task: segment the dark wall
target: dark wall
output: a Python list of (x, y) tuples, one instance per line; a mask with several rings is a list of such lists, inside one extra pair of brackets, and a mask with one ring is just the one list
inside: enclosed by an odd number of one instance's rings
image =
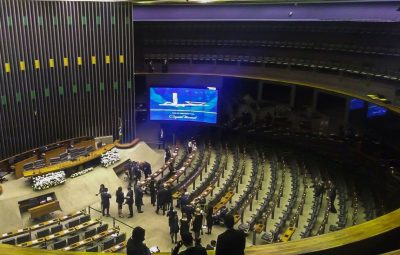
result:
[(93, 136), (112, 135), (118, 138), (119, 119), (122, 118), (123, 134), (124, 141), (133, 138), (134, 103), (133, 76), (133, 27), (131, 5), (121, 3), (59, 2), (43, 2), (4, 0), (0, 2), (1, 15), (0, 20), (0, 123), (0, 159), (29, 149), (68, 138), (89, 135)]

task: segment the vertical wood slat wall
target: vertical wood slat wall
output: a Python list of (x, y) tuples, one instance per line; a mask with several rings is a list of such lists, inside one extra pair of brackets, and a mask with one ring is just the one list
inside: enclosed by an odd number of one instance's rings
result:
[(131, 6), (127, 3), (93, 2), (42, 2), (19, 0), (1, 0), (0, 5), (0, 157), (2, 159), (30, 149), (65, 139), (87, 135), (92, 136), (112, 135), (118, 139), (121, 117), (123, 140), (128, 141), (134, 138), (134, 79), (133, 22)]

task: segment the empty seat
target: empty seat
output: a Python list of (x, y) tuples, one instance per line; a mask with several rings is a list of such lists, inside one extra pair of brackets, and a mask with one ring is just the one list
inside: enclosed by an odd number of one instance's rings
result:
[(15, 245), (16, 244), (16, 240), (13, 238), (14, 239), (5, 240), (7, 241), (2, 241), (2, 244), (6, 244)]
[(62, 231), (63, 227), (62, 225), (58, 225), (56, 226), (51, 228), (51, 232), (52, 234)]
[(30, 241), (31, 239), (31, 238), (30, 234), (26, 234), (18, 237), (17, 236), (16, 243), (19, 244)]
[(98, 227), (97, 228), (97, 233), (100, 233), (106, 231), (108, 228), (108, 224), (104, 224)]
[(79, 219), (80, 224), (90, 221), (91, 217), (90, 219), (90, 215), (86, 215), (82, 217)]

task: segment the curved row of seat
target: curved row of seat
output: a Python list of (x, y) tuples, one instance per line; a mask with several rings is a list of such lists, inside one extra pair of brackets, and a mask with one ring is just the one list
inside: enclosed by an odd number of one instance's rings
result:
[[(252, 169), (250, 179), (248, 184), (247, 184), (243, 194), (242, 193), (238, 202), (232, 207), (229, 213), (236, 216), (237, 222), (240, 218), (243, 224), (243, 215), (244, 211), (259, 191), (261, 187), (264, 180), (263, 164), (259, 158), (258, 152), (254, 151), (252, 155)], [(261, 169), (259, 168), (261, 164)]]
[[(370, 23), (365, 27), (365, 23), (351, 22), (330, 22), (332, 23), (323, 22), (319, 23), (315, 22), (285, 22), (281, 23), (273, 22), (253, 22), (239, 23), (234, 26), (225, 24), (220, 22), (203, 22), (193, 25), (193, 22), (186, 22), (183, 24), (176, 25), (174, 23), (172, 27), (176, 33), (183, 34), (187, 32), (193, 35), (193, 30), (195, 29), (199, 32), (210, 33), (210, 31), (216, 30), (220, 32), (240, 32), (244, 31), (251, 35), (254, 33), (256, 34), (267, 35), (271, 33), (282, 32), (285, 34), (295, 34), (314, 33), (319, 36), (322, 33), (329, 34), (333, 36), (348, 35), (376, 35), (380, 36), (384, 35), (395, 36), (400, 35), (400, 31), (396, 24)], [(151, 32), (160, 31), (165, 28), (165, 24), (144, 24), (144, 29)]]
[(271, 210), (267, 211), (268, 206), (274, 207), (273, 203), (273, 199), (276, 187), (277, 161), (276, 155), (275, 154), (271, 156), (270, 163), (270, 171), (271, 173), (267, 190), (267, 192), (264, 197), (263, 201), (260, 206), (258, 210), (252, 216), (248, 222), (240, 224), (238, 229), (242, 229), (246, 233), (252, 230), (257, 233), (261, 233), (261, 232), (266, 230), (266, 221), (272, 211)]
[(205, 145), (200, 145), (196, 157), (194, 165), (190, 167), (186, 176), (181, 182), (176, 184), (172, 189), (173, 196), (174, 198), (178, 198), (183, 194), (183, 190), (185, 190), (189, 185), (194, 184), (196, 179), (207, 165), (210, 155), (210, 145), (206, 150)]
[(187, 39), (183, 38), (181, 39), (148, 39), (144, 41), (144, 46), (155, 46), (159, 47), (168, 46), (180, 46), (178, 47), (186, 46), (190, 47), (195, 46), (207, 47), (211, 46), (224, 47), (243, 47), (252, 48), (256, 47), (263, 48), (279, 48), (296, 49), (320, 51), (339, 52), (373, 55), (400, 57), (400, 48), (393, 48), (370, 46), (361, 46), (357, 44), (335, 43), (318, 42), (286, 41), (264, 40), (242, 40), (194, 39)]
[(216, 158), (213, 166), (209, 174), (197, 188), (190, 193), (189, 198), (189, 202), (196, 205), (200, 201), (205, 199), (208, 195), (212, 193), (216, 183), (219, 182), (222, 172), (226, 170), (227, 164), (228, 150), (226, 145), (224, 149), (220, 144), (216, 153)]
[[(228, 193), (233, 195), (233, 192), (237, 184), (235, 180), (239, 181), (239, 179), (235, 177), (239, 176), (238, 171), (239, 171), (240, 157), (240, 153), (239, 148), (234, 148), (233, 163), (231, 171), (221, 189), (217, 194), (214, 194), (213, 198), (210, 200), (208, 204), (213, 207), (213, 212), (214, 214), (218, 212), (223, 206), (225, 206), (228, 201), (228, 199), (223, 199)], [(241, 156), (244, 157), (244, 155)]]

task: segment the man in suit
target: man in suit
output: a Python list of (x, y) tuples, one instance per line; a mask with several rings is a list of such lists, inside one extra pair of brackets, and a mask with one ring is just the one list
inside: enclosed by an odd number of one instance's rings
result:
[(143, 213), (143, 210), (142, 212), (141, 207), (143, 204), (143, 192), (140, 186), (138, 185), (136, 185), (135, 188), (135, 204), (137, 208), (138, 213)]
[(109, 212), (110, 202), (111, 195), (108, 191), (108, 188), (104, 188), (103, 192), (101, 194), (102, 208), (102, 215), (105, 216), (110, 216)]
[(128, 217), (128, 218), (132, 218), (133, 216), (133, 205), (134, 201), (133, 196), (134, 196), (131, 186), (128, 187), (128, 192), (125, 198), (126, 199), (126, 203), (128, 206), (130, 214)]
[[(179, 241), (176, 247), (173, 249), (172, 254), (173, 255), (207, 255), (206, 249), (203, 247), (198, 245), (194, 245), (193, 242), (193, 238), (191, 234), (189, 233), (185, 233), (187, 234), (182, 235), (182, 241)], [(187, 249), (179, 253), (180, 248), (184, 245), (186, 248)]]
[(246, 240), (245, 234), (241, 230), (237, 230), (233, 229), (234, 223), (234, 217), (229, 214), (225, 216), (224, 221), (227, 230), (223, 233), (218, 236), (215, 255), (225, 255), (227, 254), (232, 255), (244, 255), (245, 244)]
[(150, 163), (149, 163), (145, 161), (141, 163), (141, 168), (145, 176), (145, 180), (146, 179), (150, 176), (152, 172)]
[(156, 202), (156, 196), (157, 194), (156, 189), (156, 185), (154, 177), (151, 177), (151, 179), (149, 185), (151, 199), (151, 203), (154, 207), (156, 204), (155, 204)]

